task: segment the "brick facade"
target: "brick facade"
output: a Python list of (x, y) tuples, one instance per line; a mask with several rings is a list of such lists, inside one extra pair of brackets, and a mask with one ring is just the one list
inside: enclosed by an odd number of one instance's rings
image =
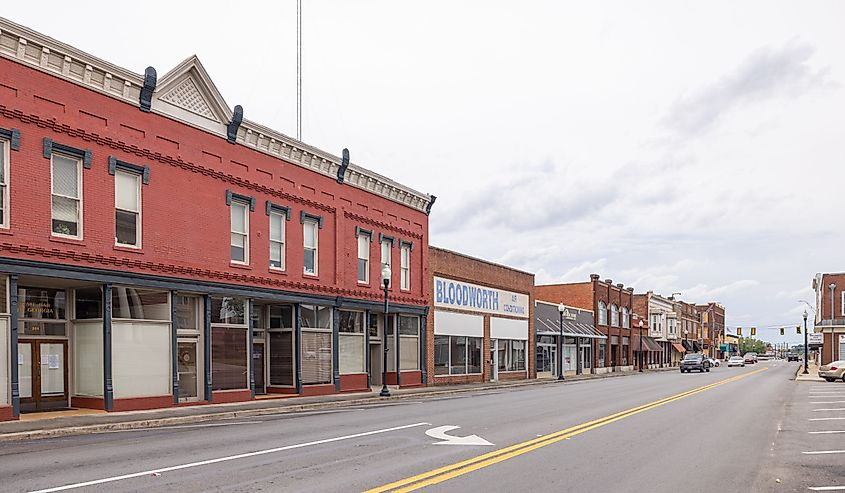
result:
[(843, 351), (840, 337), (845, 335), (845, 300), (842, 295), (845, 291), (845, 273), (819, 273), (814, 276), (812, 286), (815, 292), (815, 314), (809, 314), (808, 323), (808, 331), (823, 334), (823, 346), (821, 350), (821, 364), (827, 364), (831, 362), (845, 359), (845, 351)]
[[(528, 335), (526, 353), (526, 372), (499, 372), (499, 380), (512, 380), (536, 377), (535, 359), (534, 292), (534, 275), (511, 268), (435, 247), (429, 247), (429, 287), (433, 290), (434, 276), (527, 295), (528, 299)], [(488, 381), (492, 376), (490, 353), (491, 339), (490, 335), (491, 317), (497, 317), (511, 319), (518, 319), (510, 316), (484, 314), (484, 334), (482, 350), (482, 373), (478, 375), (461, 375), (435, 376), (435, 358), (434, 341), (435, 322), (433, 297), (431, 293), (432, 309), (427, 318), (426, 335), (427, 381), (429, 385), (438, 385)], [(478, 315), (476, 311), (437, 308), (437, 310)]]
[[(592, 274), (589, 282), (535, 286), (535, 294), (538, 300), (567, 305), (594, 311), (594, 324), (597, 330), (608, 337), (604, 363), (604, 367), (623, 368), (629, 368), (634, 366), (633, 333), (638, 330), (633, 327), (634, 320), (633, 299), (633, 288), (626, 288), (620, 283), (614, 285), (612, 279), (600, 280), (600, 276)], [(615, 304), (619, 309), (619, 327), (612, 324), (610, 309)], [(607, 307), (607, 323), (600, 323), (599, 305), (603, 301)], [(594, 370), (600, 365), (599, 351), (599, 344), (594, 344), (593, 352)], [(624, 327), (622, 312), (626, 307), (630, 315), (628, 327)], [(623, 352), (623, 337), (627, 337), (629, 342), (627, 350)], [(612, 337), (618, 337), (618, 343), (612, 348)]]

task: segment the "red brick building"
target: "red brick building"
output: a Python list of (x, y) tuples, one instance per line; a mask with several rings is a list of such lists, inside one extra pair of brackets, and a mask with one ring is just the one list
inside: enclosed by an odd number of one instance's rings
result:
[(447, 250), (429, 247), (431, 298), (431, 310), (426, 329), (428, 384), (436, 385), (475, 382), (535, 378), (534, 275)]
[[(632, 328), (633, 310), (633, 288), (626, 288), (620, 283), (614, 285), (611, 279), (599, 280), (600, 275), (592, 274), (587, 282), (535, 286), (535, 294), (538, 300), (580, 308), (594, 312), (594, 326), (598, 331), (607, 336), (607, 340), (599, 340), (593, 350), (593, 373), (622, 370), (630, 370), (635, 367), (634, 354), (634, 336), (639, 337), (638, 329)], [(645, 328), (643, 334), (647, 333)]]
[(709, 303), (696, 305), (696, 310), (699, 314), (700, 318), (702, 331), (703, 349), (707, 355), (714, 358), (723, 359), (729, 351), (724, 341), (725, 325), (725, 307), (718, 302), (707, 302)]
[(831, 362), (845, 359), (845, 273), (817, 273), (813, 279), (812, 286), (815, 292), (815, 303), (816, 307), (815, 314), (809, 314), (808, 323), (813, 323), (815, 333), (821, 333), (823, 338), (823, 345), (821, 349), (821, 364), (827, 364)]
[[(421, 385), (426, 371), (422, 340), (430, 286), (428, 270), (428, 212), (435, 199), (347, 161), (244, 118), (241, 107), (229, 107), (196, 57), (191, 57), (161, 77), (150, 67), (144, 75), (136, 74), (6, 20), (0, 18), (0, 160), (2, 203), (0, 250), (0, 420), (16, 417), (19, 411), (75, 406), (119, 410), (250, 400), (256, 393), (320, 393), (367, 390), (381, 381), (381, 344), (391, 345), (388, 381), (404, 385)], [(389, 285), (390, 317), (383, 328), (381, 271), (385, 263), (393, 269)]]

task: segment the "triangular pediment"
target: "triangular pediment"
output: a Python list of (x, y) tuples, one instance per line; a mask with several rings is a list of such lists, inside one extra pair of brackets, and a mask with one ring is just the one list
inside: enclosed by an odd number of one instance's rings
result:
[(226, 103), (197, 57), (192, 56), (181, 63), (159, 79), (153, 97), (153, 110), (213, 131), (225, 133), (225, 127), (231, 119), (232, 111)]

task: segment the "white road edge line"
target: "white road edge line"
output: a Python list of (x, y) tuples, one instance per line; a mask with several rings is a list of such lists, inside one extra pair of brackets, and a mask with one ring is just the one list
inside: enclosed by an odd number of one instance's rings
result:
[(828, 417), (826, 418), (808, 418), (809, 421), (818, 421), (837, 420), (845, 420), (845, 417)]
[(353, 434), (280, 447), (201, 461), (117, 476), (34, 491), (29, 493), (48, 493), (73, 489), (151, 475), (157, 473), (162, 473), (224, 462), (234, 460), (257, 456), (310, 446), (384, 433), (422, 426), (430, 425), (430, 423), (421, 422), (412, 424)]
[(845, 454), (845, 450), (829, 450), (825, 451), (808, 451), (802, 452), (802, 454), (809, 455), (831, 454)]
[(841, 400), (839, 401), (826, 401), (810, 402), (810, 404), (818, 405), (819, 404), (838, 404), (845, 403), (845, 400)]
[(845, 491), (845, 486), (828, 486), (824, 487), (810, 487), (807, 489), (814, 491)]
[(815, 412), (832, 411), (845, 411), (845, 408), (822, 408), (820, 409), (814, 409), (811, 411)]
[(845, 430), (830, 430), (828, 431), (813, 431), (807, 432), (810, 434), (830, 434), (845, 433)]

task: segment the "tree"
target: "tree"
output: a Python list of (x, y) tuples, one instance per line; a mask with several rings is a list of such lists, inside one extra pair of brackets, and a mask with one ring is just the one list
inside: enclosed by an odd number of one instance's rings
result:
[(755, 352), (759, 354), (766, 354), (766, 345), (763, 341), (748, 337), (749, 338), (739, 338), (738, 346), (740, 354), (744, 354), (748, 352)]

